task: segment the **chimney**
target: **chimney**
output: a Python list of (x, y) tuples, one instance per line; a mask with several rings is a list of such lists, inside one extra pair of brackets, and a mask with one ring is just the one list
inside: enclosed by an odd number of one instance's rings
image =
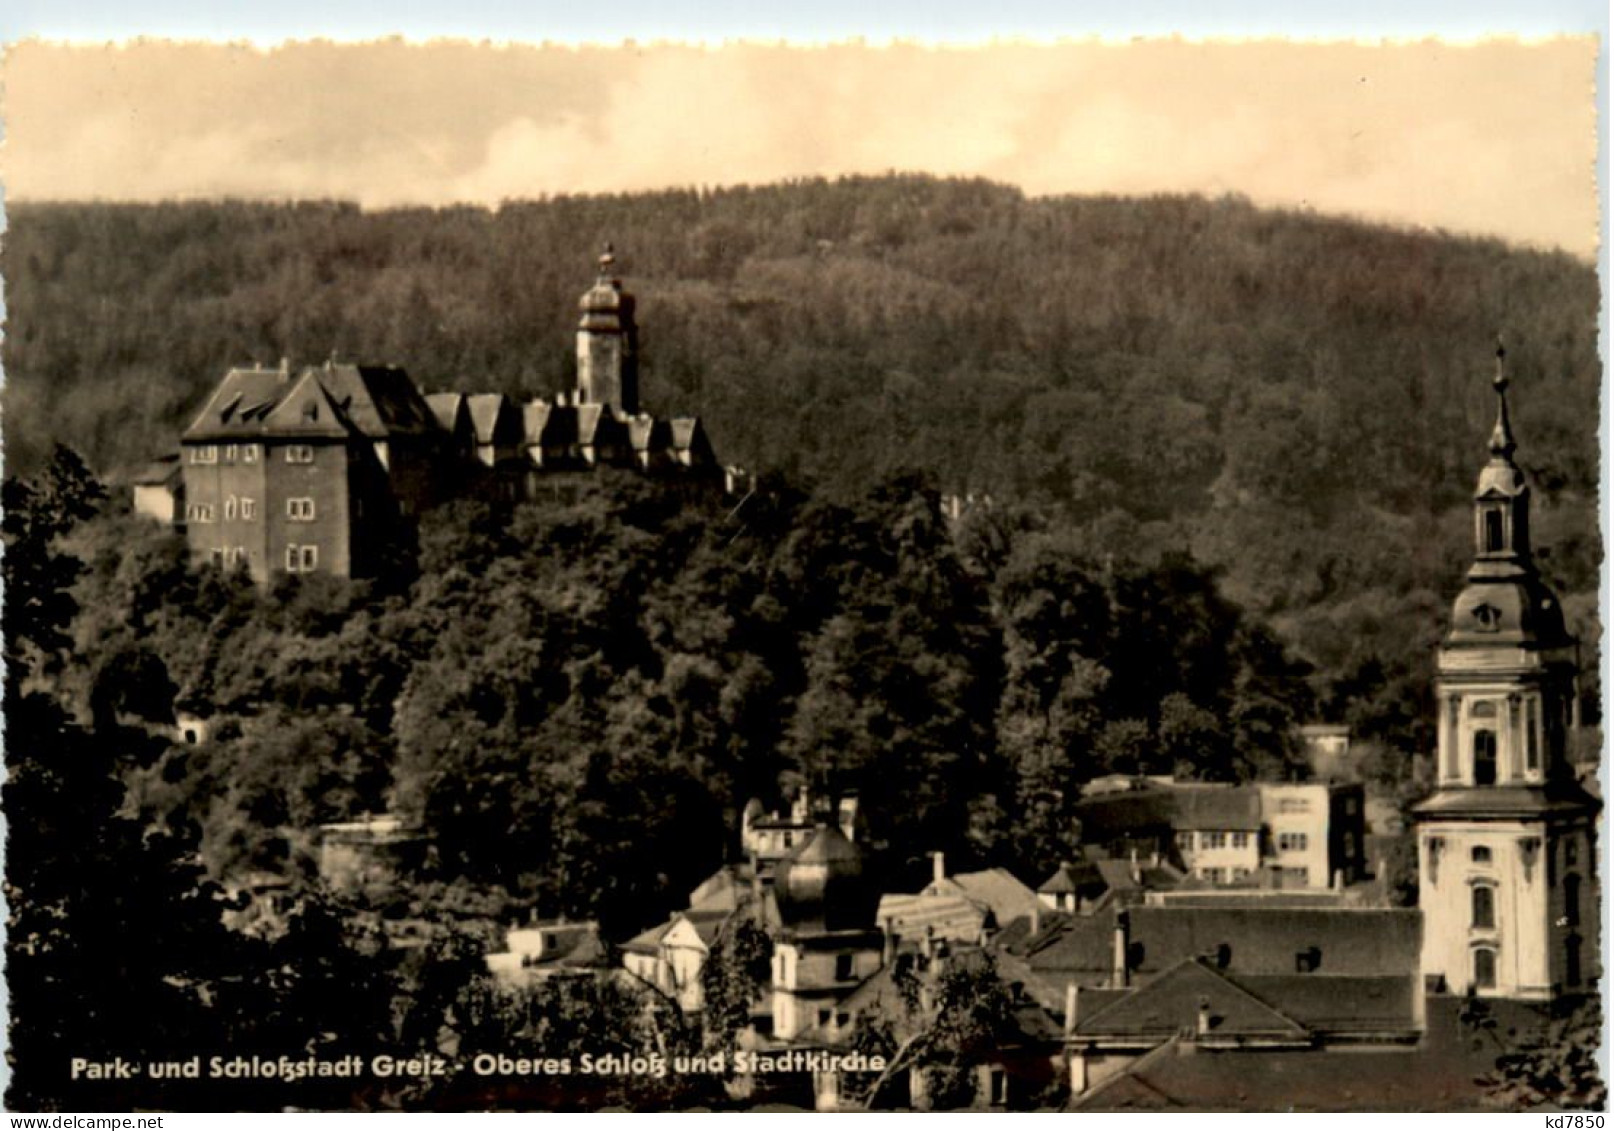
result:
[(1209, 999), (1202, 994), (1198, 1001), (1198, 1005), (1196, 1025), (1196, 1037), (1203, 1038), (1210, 1034), (1211, 1024), (1211, 1015)]
[(889, 916), (882, 922), (883, 938), (883, 965), (890, 966), (894, 961), (898, 940), (895, 930), (894, 918)]
[(1042, 906), (1040, 897), (1032, 905), (1030, 917), (1030, 933), (1033, 937), (1040, 933), (1041, 929), (1041, 910)]
[(1134, 845), (1130, 851), (1130, 874), (1133, 883), (1142, 887), (1142, 873), (1140, 868), (1136, 846)]
[(938, 851), (931, 853), (933, 864), (933, 883), (938, 885), (947, 879), (947, 875), (944, 852)]
[(1343, 870), (1337, 869), (1332, 872), (1332, 887), (1335, 892), (1341, 892), (1344, 888), (1344, 874)]
[(289, 356), (282, 355), (279, 364), (279, 373), (281, 381), (289, 378), (290, 372)]
[(1129, 919), (1125, 911), (1117, 913), (1112, 937), (1113, 941), (1112, 964), (1112, 988), (1127, 988), (1130, 983), (1130, 977), (1128, 956), (1129, 942)]
[(1078, 1021), (1079, 997), (1079, 985), (1074, 981), (1067, 983), (1065, 1000), (1064, 1034), (1067, 1039), (1074, 1035)]
[(926, 925), (922, 943), (922, 954), (927, 960), (933, 957), (935, 948), (934, 930), (934, 926)]

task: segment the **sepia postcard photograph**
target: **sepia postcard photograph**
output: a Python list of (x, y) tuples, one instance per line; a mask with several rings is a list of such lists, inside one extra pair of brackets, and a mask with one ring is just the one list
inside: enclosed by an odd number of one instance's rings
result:
[(416, 37), (14, 36), (2, 61), (3, 485), (6, 1110), (25, 1112), (1600, 1112), (1604, 1111), (1600, 225), (1598, 35), (1121, 36), (1064, 27), (1059, 35), (937, 39)]

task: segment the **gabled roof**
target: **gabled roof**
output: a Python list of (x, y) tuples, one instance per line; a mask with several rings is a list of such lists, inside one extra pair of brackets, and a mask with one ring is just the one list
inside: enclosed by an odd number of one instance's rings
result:
[(1005, 924), (1022, 915), (1030, 914), (1038, 905), (1036, 894), (1005, 868), (997, 867), (980, 871), (955, 874), (949, 878), (967, 898), (990, 908), (998, 925)]
[[(282, 369), (231, 368), (182, 437), (187, 442), (252, 438), (263, 435), (315, 439), (337, 439), (356, 434), (371, 440), (430, 433), (438, 427), (432, 410), (402, 369), (333, 363), (303, 369), (294, 379)], [(307, 415), (312, 404), (314, 416)]]
[(263, 417), (290, 391), (291, 385), (287, 374), (278, 369), (234, 367), (229, 370), (182, 436), (186, 442), (254, 436), (262, 430)]
[(454, 392), (440, 392), (427, 395), (425, 401), (434, 418), (443, 430), (452, 433), (457, 433), (461, 427), (469, 427), (469, 419), (466, 413), (465, 395)]
[(509, 428), (505, 421), (512, 406), (504, 395), (495, 393), (470, 395), (466, 400), (476, 442), (482, 446), (496, 443), (502, 426)]
[(1103, 885), (1105, 881), (1092, 861), (1085, 860), (1061, 863), (1049, 877), (1036, 889), (1040, 893), (1057, 894), (1074, 893), (1085, 887)]
[(1199, 1039), (1214, 1042), (1258, 1039), (1298, 1044), (1310, 1044), (1310, 1034), (1304, 1026), (1221, 975), (1198, 959), (1188, 959), (1096, 1012), (1079, 1017), (1075, 1035), (1103, 1039), (1137, 1039), (1151, 1044), (1183, 1031), (1195, 1032), (1202, 1010), (1208, 1010), (1209, 1031)]
[(263, 433), (300, 438), (345, 439), (356, 431), (338, 404), (334, 402), (312, 369), (305, 371), (293, 384), (291, 389), (263, 419)]
[(434, 413), (402, 368), (331, 362), (311, 370), (356, 430), (367, 439), (382, 440), (398, 436), (427, 434), (437, 427)]
[(659, 953), (661, 943), (664, 937), (677, 923), (678, 917), (674, 915), (662, 923), (645, 930), (621, 945), (623, 951), (638, 953)]
[(979, 939), (991, 913), (988, 908), (961, 895), (889, 894), (881, 897), (875, 920), (888, 930), (904, 938), (919, 938), (927, 935), (939, 939), (973, 942)]

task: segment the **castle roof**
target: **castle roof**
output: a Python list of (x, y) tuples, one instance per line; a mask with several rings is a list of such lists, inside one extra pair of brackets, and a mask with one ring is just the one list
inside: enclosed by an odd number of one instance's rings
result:
[(309, 439), (339, 439), (354, 435), (373, 440), (430, 433), (437, 426), (433, 411), (402, 369), (327, 362), (324, 366), (304, 368), (294, 379), (288, 369), (231, 368), (181, 438), (186, 443), (278, 437)]

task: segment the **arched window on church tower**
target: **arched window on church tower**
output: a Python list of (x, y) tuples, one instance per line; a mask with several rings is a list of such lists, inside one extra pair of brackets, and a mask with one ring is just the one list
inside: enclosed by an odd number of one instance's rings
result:
[(1483, 511), (1483, 551), (1487, 553), (1501, 553), (1505, 548), (1503, 512), (1498, 508), (1492, 507)]
[(1481, 947), (1473, 950), (1473, 982), (1476, 989), (1490, 989), (1496, 986), (1496, 953), (1494, 949)]
[(1478, 884), (1473, 887), (1471, 896), (1472, 906), (1471, 926), (1475, 929), (1494, 929), (1496, 924), (1495, 919), (1495, 889), (1485, 884)]

